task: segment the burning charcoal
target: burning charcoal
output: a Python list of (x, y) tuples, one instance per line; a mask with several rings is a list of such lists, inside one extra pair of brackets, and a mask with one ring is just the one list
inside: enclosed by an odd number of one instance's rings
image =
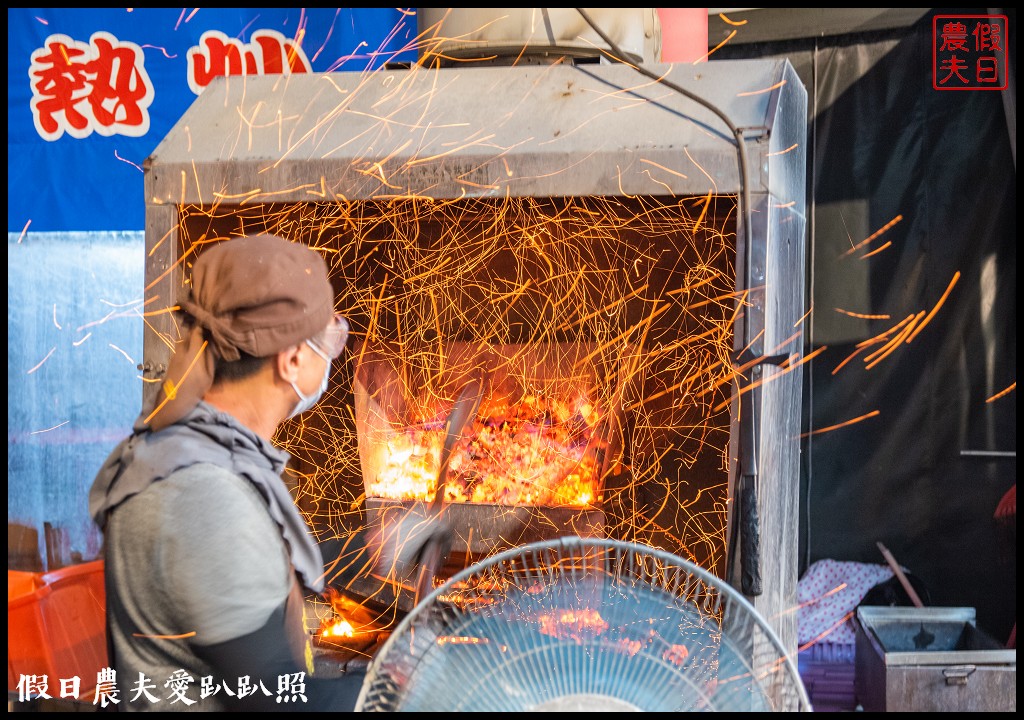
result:
[(585, 433), (589, 430), (589, 427), (586, 420), (578, 410), (565, 424), (566, 430), (571, 440)]
[[(517, 403), (499, 406), (493, 405), (467, 429), (452, 453), (449, 469), (450, 475), (444, 492), (446, 501), (515, 505), (550, 505), (585, 506), (597, 500), (599, 456), (592, 450), (602, 442), (595, 432), (595, 424), (601, 417), (585, 398), (568, 401), (540, 394), (527, 394)], [(426, 497), (437, 473), (437, 457), (443, 437), (443, 429), (428, 421), (406, 429), (404, 442), (397, 439), (389, 443), (390, 454), (384, 471), (369, 489), (374, 496), (395, 497)]]
[(460, 479), (464, 481), (464, 485), (467, 496), (472, 496), (475, 490), (481, 483), (483, 479), (478, 473), (474, 473), (460, 477)]

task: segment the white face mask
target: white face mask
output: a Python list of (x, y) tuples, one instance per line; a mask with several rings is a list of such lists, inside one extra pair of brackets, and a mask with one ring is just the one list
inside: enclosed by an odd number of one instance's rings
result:
[(290, 419), (312, 408), (321, 398), (327, 389), (332, 363), (330, 359), (311, 342), (307, 341), (306, 343), (310, 349), (322, 358), (323, 358), (326, 364), (325, 373), (318, 390), (309, 396), (304, 396), (294, 381), (290, 383), (293, 389), (300, 399), (288, 417)]

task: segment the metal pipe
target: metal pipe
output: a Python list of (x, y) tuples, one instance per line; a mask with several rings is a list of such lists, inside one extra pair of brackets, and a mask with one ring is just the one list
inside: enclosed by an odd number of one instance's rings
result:
[[(758, 411), (753, 393), (749, 393), (740, 399), (739, 440), (740, 448), (739, 499), (742, 551), (741, 588), (745, 595), (756, 596), (763, 592), (760, 570), (760, 544), (758, 510), (758, 456), (757, 419)], [(638, 64), (629, 62), (619, 47), (590, 17), (583, 8), (575, 9), (610, 48), (612, 58), (632, 67), (642, 74), (700, 104), (712, 112), (728, 127), (734, 138), (738, 157), (740, 190), (739, 195), (740, 223), (744, 241), (744, 290), (749, 290), (754, 286), (753, 271), (752, 223), (748, 165), (743, 128), (737, 127), (725, 112), (706, 99), (695, 94)], [(749, 318), (744, 317), (744, 350), (748, 352), (754, 339)], [(750, 372), (756, 373), (760, 366), (755, 366)]]

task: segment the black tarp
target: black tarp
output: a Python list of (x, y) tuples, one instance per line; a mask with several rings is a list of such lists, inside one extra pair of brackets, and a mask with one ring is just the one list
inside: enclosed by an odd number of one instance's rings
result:
[[(937, 91), (932, 85), (932, 11), (911, 27), (866, 33), (721, 48), (713, 59), (788, 57), (807, 87), (809, 114), (808, 320), (804, 352), (827, 348), (807, 365), (802, 445), (800, 571), (822, 558), (884, 564), (877, 542), (883, 542), (901, 564), (924, 582), (934, 605), (976, 607), (978, 626), (1004, 640), (1015, 623), (1015, 562), (1008, 562), (993, 515), (1002, 496), (1016, 481), (1016, 389), (991, 400), (1016, 382), (1016, 173), (1010, 137), (1015, 138), (1015, 112), (1007, 112), (999, 91)], [(886, 343), (875, 343), (838, 368), (863, 342), (876, 338), (909, 317), (930, 312), (946, 298), (911, 342), (895, 343), (893, 352), (872, 365), (864, 360)], [(942, 14), (986, 14), (985, 9), (942, 10)], [(1012, 10), (1008, 28), (1012, 44), (1015, 15)], [(859, 418), (865, 419), (833, 430), (828, 428)], [(1011, 79), (1016, 54), (1010, 44)]]

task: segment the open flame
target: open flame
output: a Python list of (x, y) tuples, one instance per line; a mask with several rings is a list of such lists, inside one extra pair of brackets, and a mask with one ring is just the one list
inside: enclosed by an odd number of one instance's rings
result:
[[(569, 402), (539, 394), (526, 394), (518, 404), (492, 408), (476, 418), (452, 451), (444, 497), (446, 502), (586, 507), (598, 500), (600, 459), (606, 447), (596, 431), (604, 416), (584, 396)], [(445, 430), (443, 421), (434, 420), (414, 423), (388, 440), (386, 460), (375, 481), (368, 485), (368, 495), (381, 498), (428, 501), (434, 497)]]
[(320, 633), (321, 637), (330, 638), (353, 638), (355, 634), (355, 630), (349, 621), (341, 618), (331, 621), (325, 622), (321, 628)]

